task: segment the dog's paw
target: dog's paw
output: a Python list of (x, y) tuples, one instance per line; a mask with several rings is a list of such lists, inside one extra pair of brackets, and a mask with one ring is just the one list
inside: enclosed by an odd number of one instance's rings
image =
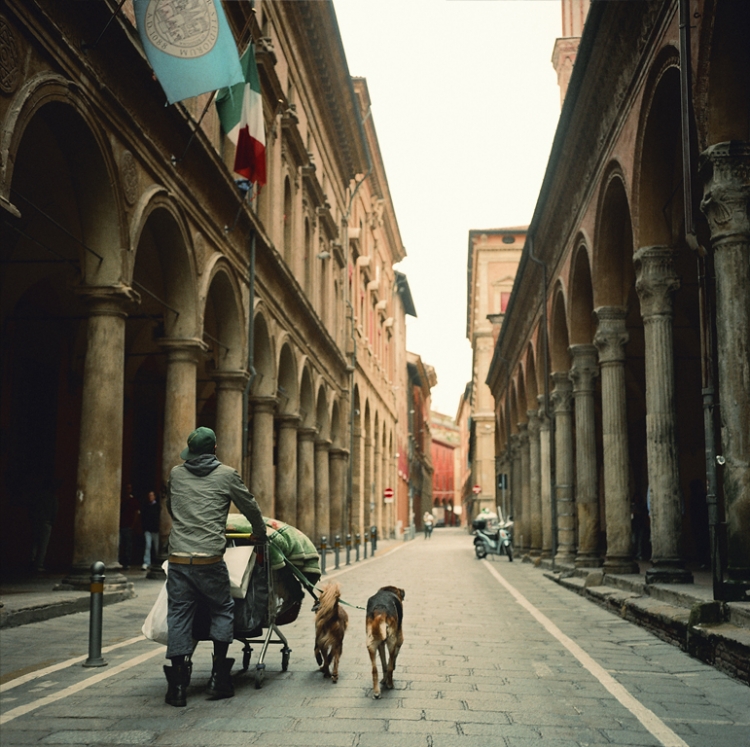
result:
[(315, 656), (317, 664), (320, 666), (323, 664), (323, 657), (320, 651), (316, 650), (315, 652)]
[(379, 699), (381, 698), (381, 694), (380, 691), (375, 692), (375, 690), (372, 694), (372, 698), (375, 699)]
[(338, 681), (338, 675), (332, 675), (331, 678), (333, 684), (336, 684)]

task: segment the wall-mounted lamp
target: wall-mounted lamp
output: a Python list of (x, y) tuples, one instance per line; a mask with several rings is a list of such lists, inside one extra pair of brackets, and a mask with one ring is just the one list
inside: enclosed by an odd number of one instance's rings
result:
[(317, 254), (317, 258), (321, 260), (325, 260), (330, 259), (331, 255), (329, 251), (325, 250), (323, 251), (322, 251)]

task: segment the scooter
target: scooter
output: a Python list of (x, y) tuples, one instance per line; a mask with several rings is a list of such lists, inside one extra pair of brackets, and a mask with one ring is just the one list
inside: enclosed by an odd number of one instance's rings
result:
[(509, 520), (501, 526), (495, 526), (488, 529), (486, 521), (482, 520), (474, 523), (474, 547), (477, 558), (481, 559), (485, 558), (488, 554), (503, 555), (507, 555), (509, 562), (513, 562), (512, 537), (511, 529), (513, 522)]

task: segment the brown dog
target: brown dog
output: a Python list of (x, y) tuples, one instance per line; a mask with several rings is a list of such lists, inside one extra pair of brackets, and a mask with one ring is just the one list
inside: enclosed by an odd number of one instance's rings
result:
[[(316, 606), (315, 625), (315, 658), (326, 678), (331, 677), (333, 683), (337, 683), (339, 659), (342, 653), (344, 635), (348, 624), (348, 613), (339, 605), (340, 593), (340, 587), (338, 583), (332, 582), (325, 586)], [(329, 669), (332, 663), (332, 671)]]
[[(405, 591), (393, 586), (385, 586), (368, 599), (366, 613), (367, 648), (371, 659), (373, 680), (373, 698), (377, 699), (381, 696), (375, 652), (379, 653), (383, 671), (382, 685), (387, 689), (393, 689), (393, 674), (398, 654), (404, 640), (402, 627), (403, 613), (403, 601), (405, 597)], [(389, 654), (389, 659), (386, 665), (386, 648)]]

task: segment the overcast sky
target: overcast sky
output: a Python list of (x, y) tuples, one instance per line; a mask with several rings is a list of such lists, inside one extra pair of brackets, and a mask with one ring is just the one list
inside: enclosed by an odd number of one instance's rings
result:
[(351, 74), (366, 78), (372, 101), (372, 112), (402, 238), (408, 257), (397, 266), (408, 278), (418, 317), (407, 321), (407, 347), (436, 369), (438, 384), (433, 391), (433, 409), (455, 417), (460, 396), (471, 377), (471, 350), (466, 335), (466, 291), (469, 230), (524, 225), (531, 221), (560, 111), (559, 90), (551, 59), (555, 39), (561, 35), (561, 0), (333, 0)]

